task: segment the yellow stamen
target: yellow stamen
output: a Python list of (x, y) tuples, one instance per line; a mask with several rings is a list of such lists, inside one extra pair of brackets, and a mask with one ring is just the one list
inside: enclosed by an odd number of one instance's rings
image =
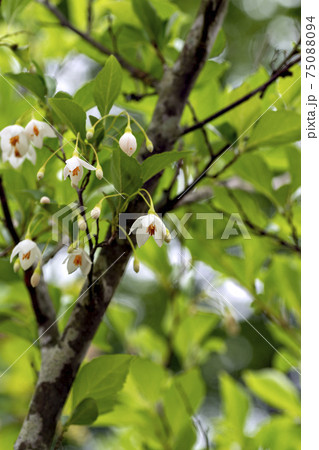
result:
[(78, 175), (80, 171), (80, 167), (76, 167), (72, 172), (73, 177), (74, 176), (77, 176)]
[(22, 259), (23, 260), (28, 259), (29, 261), (30, 257), (31, 251), (30, 251), (25, 254), (23, 254)]
[(36, 125), (33, 127), (33, 131), (36, 136), (40, 135), (39, 134), (39, 130)]

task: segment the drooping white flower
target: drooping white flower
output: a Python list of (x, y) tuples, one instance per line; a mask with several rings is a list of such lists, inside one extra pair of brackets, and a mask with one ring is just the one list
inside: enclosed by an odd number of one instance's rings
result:
[(9, 161), (11, 165), (15, 168), (19, 167), (27, 157), (34, 165), (36, 160), (36, 153), (34, 149), (30, 144), (28, 136), (25, 131), (24, 128), (18, 125), (13, 125), (4, 128), (0, 133), (1, 141), (2, 156), (4, 162)]
[(119, 141), (119, 145), (122, 150), (123, 151), (129, 156), (133, 155), (137, 148), (137, 142), (135, 136), (130, 131), (126, 131), (121, 137)]
[(19, 255), (20, 264), (23, 270), (29, 269), (34, 263), (38, 263), (42, 258), (42, 254), (36, 243), (29, 239), (25, 239), (18, 243), (14, 248), (11, 255), (10, 262), (12, 262), (13, 258), (17, 255)]
[(73, 272), (79, 268), (80, 268), (83, 274), (83, 275), (87, 276), (91, 269), (92, 263), (89, 256), (85, 251), (85, 250), (81, 248), (77, 248), (72, 251), (72, 252), (68, 254), (67, 258), (65, 259), (63, 263), (67, 263), (67, 269), (69, 274), (73, 273)]
[(30, 140), (34, 146), (38, 148), (42, 148), (43, 144), (43, 139), (46, 137), (52, 137), (50, 138), (56, 137), (56, 136), (52, 128), (45, 122), (40, 121), (33, 119), (25, 126), (25, 131)]
[(66, 165), (64, 169), (64, 179), (66, 179), (69, 175), (71, 179), (71, 181), (73, 186), (77, 186), (83, 175), (83, 167), (84, 167), (89, 170), (96, 170), (96, 168), (90, 164), (76, 156), (73, 156), (73, 157), (67, 160), (66, 161)]
[(156, 214), (149, 213), (149, 214), (139, 217), (133, 224), (130, 230), (130, 235), (132, 232), (136, 232), (136, 238), (138, 246), (140, 247), (145, 244), (149, 237), (152, 236), (159, 247), (162, 246), (166, 236), (166, 227), (160, 218)]

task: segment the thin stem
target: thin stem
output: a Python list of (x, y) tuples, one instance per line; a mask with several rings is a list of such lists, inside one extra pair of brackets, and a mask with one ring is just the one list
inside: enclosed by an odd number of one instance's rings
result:
[(191, 126), (184, 129), (179, 135), (182, 136), (201, 128), (208, 123), (214, 120), (235, 108), (243, 103), (247, 101), (254, 96), (259, 93), (263, 93), (274, 81), (281, 77), (287, 76), (289, 69), (297, 63), (301, 61), (301, 56), (298, 56), (297, 58), (287, 64), (278, 71), (272, 74), (268, 81), (253, 90), (241, 98), (232, 103), (219, 111), (209, 116), (205, 119)]

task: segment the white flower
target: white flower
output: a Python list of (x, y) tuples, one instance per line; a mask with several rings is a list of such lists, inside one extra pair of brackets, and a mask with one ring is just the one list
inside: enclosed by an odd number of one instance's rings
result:
[(166, 228), (164, 224), (160, 218), (154, 214), (148, 214), (138, 218), (133, 224), (130, 230), (130, 234), (136, 231), (136, 238), (138, 246), (140, 247), (145, 244), (149, 237), (153, 236), (158, 246), (160, 247), (162, 246), (166, 236)]
[(29, 239), (25, 239), (18, 243), (14, 248), (11, 255), (10, 261), (11, 263), (13, 259), (18, 253), (19, 257), (20, 264), (23, 270), (29, 269), (34, 263), (38, 263), (42, 258), (42, 254), (36, 243)]
[(43, 139), (46, 137), (54, 138), (56, 136), (53, 130), (47, 123), (33, 119), (26, 125), (25, 130), (26, 133), (29, 138), (34, 146), (38, 148), (42, 148), (43, 144)]
[(100, 216), (101, 212), (101, 208), (99, 206), (95, 206), (91, 211), (91, 215), (92, 219), (97, 220)]
[(50, 202), (51, 202), (49, 197), (45, 196), (43, 196), (42, 198), (41, 196), (40, 203), (41, 204), (50, 204)]
[(67, 258), (65, 259), (63, 263), (67, 262), (67, 269), (69, 274), (73, 273), (73, 272), (79, 268), (81, 269), (82, 273), (86, 276), (90, 272), (92, 263), (89, 256), (85, 251), (85, 250), (81, 248), (77, 248), (72, 251), (72, 252), (68, 254)]
[(29, 139), (23, 127), (17, 125), (13, 125), (4, 128), (0, 133), (2, 154), (4, 162), (9, 161), (11, 165), (15, 168), (19, 167), (27, 157), (34, 165), (36, 160), (36, 154), (34, 148), (30, 144)]
[(85, 161), (76, 156), (73, 156), (73, 157), (67, 160), (66, 161), (66, 165), (64, 169), (64, 179), (65, 179), (69, 176), (70, 176), (72, 184), (72, 185), (77, 186), (83, 175), (83, 167), (84, 167), (89, 170), (96, 170), (94, 166), (91, 165)]
[(127, 131), (121, 137), (119, 141), (120, 148), (129, 156), (133, 155), (137, 148), (137, 142), (135, 137), (131, 132)]

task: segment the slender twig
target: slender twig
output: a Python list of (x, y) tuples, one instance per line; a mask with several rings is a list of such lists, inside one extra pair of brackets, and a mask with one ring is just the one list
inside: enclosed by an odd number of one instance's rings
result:
[(119, 54), (112, 51), (100, 42), (96, 40), (89, 34), (80, 30), (73, 25), (62, 13), (57, 7), (52, 4), (47, 0), (36, 0), (41, 4), (46, 7), (49, 11), (55, 15), (59, 22), (62, 27), (67, 28), (72, 31), (80, 37), (102, 53), (108, 56), (113, 54), (117, 59), (123, 68), (129, 72), (133, 77), (138, 79), (142, 81), (148, 85), (154, 85), (156, 81), (147, 73), (133, 66), (125, 59)]
[[(200, 129), (202, 133), (207, 147), (211, 157), (212, 155), (213, 157), (213, 149), (208, 137), (208, 135), (206, 129), (203, 127), (200, 128)], [(198, 124), (199, 122), (196, 112), (189, 100), (188, 100), (187, 104), (191, 112), (195, 124)]]
[(229, 144), (227, 144), (216, 154), (211, 156), (210, 160), (209, 160), (200, 174), (194, 182), (190, 185), (186, 186), (186, 187), (182, 192), (172, 199), (168, 199), (164, 205), (159, 207), (160, 213), (164, 213), (170, 210), (192, 189), (206, 176), (207, 172), (210, 167), (214, 162), (217, 159), (229, 148)]
[(251, 91), (247, 94), (224, 108), (209, 116), (205, 119), (181, 131), (181, 136), (185, 135), (194, 131), (201, 128), (208, 123), (216, 119), (240, 105), (247, 101), (254, 96), (259, 93), (264, 93), (267, 88), (275, 81), (279, 78), (291, 75), (289, 69), (296, 64), (302, 60), (300, 54), (299, 56), (282, 67), (271, 75), (268, 81)]
[(93, 19), (93, 1), (95, 0), (88, 0), (87, 9), (87, 33), (90, 34), (92, 29)]
[[(246, 214), (240, 202), (233, 191), (226, 188), (229, 197), (236, 205), (242, 217), (241, 217), (245, 225), (246, 225), (257, 235), (267, 237), (276, 241), (281, 245), (291, 250), (301, 253), (301, 249), (299, 245), (295, 243), (293, 244), (281, 238), (277, 235), (269, 232), (260, 227), (251, 221)], [(223, 213), (228, 214), (224, 210)]]
[(128, 103), (130, 101), (134, 101), (138, 102), (147, 97), (158, 95), (156, 91), (151, 91), (153, 92), (142, 93), (144, 94), (128, 93), (123, 93), (123, 95), (125, 99)]
[[(31, 278), (33, 271), (32, 267), (24, 272), (24, 281), (29, 293), (32, 305), (37, 321), (40, 334), (42, 334), (45, 329), (48, 335), (45, 340), (41, 340), (41, 344), (43, 347), (55, 344), (59, 338), (59, 332), (55, 321), (56, 317), (52, 302), (46, 287), (42, 281), (40, 283), (37, 288), (33, 288), (31, 284)], [(2, 177), (0, 177), (0, 199), (5, 219), (6, 226), (15, 244), (19, 243), (20, 239), (14, 227), (5, 192), (2, 181)]]
[(20, 240), (18, 235), (16, 231), (11, 218), (11, 214), (9, 209), (7, 200), (3, 185), (2, 178), (1, 176), (0, 179), (0, 198), (3, 212), (5, 220), (6, 226), (15, 244), (19, 243)]

